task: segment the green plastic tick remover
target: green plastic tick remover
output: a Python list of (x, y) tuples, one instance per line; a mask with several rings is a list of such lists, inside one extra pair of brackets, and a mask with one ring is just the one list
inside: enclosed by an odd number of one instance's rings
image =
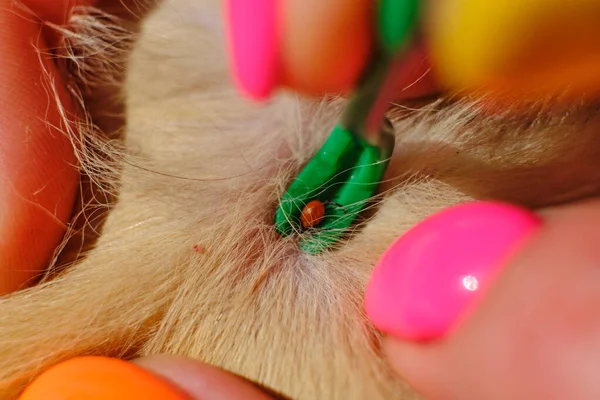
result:
[[(377, 14), (378, 28), (376, 46), (371, 62), (340, 120), (324, 144), (292, 183), (281, 199), (275, 218), (275, 228), (280, 235), (285, 236), (300, 233), (300, 248), (307, 253), (316, 254), (332, 247), (346, 234), (348, 229), (372, 197), (386, 170), (394, 147), (394, 133), (392, 125), (384, 116), (389, 103), (393, 98), (393, 93), (385, 89), (396, 66), (401, 63), (412, 40), (419, 14), (420, 0), (380, 0)], [(306, 205), (317, 200), (325, 205), (325, 214), (316, 226), (306, 227), (301, 224), (302, 214)]]

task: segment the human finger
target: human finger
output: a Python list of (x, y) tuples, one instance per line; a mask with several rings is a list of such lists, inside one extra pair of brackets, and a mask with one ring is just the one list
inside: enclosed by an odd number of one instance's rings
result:
[[(400, 273), (395, 279), (404, 278), (404, 283), (385, 287), (373, 280), (367, 295), (367, 310), (374, 323), (387, 334), (385, 347), (390, 363), (401, 376), (429, 399), (494, 399), (563, 398), (594, 399), (600, 396), (598, 376), (600, 349), (600, 272), (597, 266), (600, 259), (600, 235), (596, 226), (600, 221), (600, 201), (596, 200), (542, 212), (543, 219), (513, 206), (499, 206), (493, 215), (480, 212), (466, 216), (470, 204), (434, 215), (429, 221), (454, 218), (454, 224), (442, 223), (433, 231), (422, 231), (421, 249), (413, 251), (413, 267), (389, 264), (380, 268), (411, 269), (411, 273)], [(393, 312), (378, 314), (379, 300), (372, 296), (375, 290), (387, 290), (387, 308), (394, 308)], [(446, 247), (448, 240), (456, 245), (453, 252)], [(440, 257), (436, 265), (429, 263), (436, 255)], [(478, 249), (487, 247), (486, 256)], [(418, 239), (413, 237), (413, 245), (417, 245)], [(409, 292), (401, 295), (403, 287)], [(418, 251), (422, 258), (414, 258)], [(486, 202), (475, 206), (486, 207)], [(494, 204), (487, 210), (493, 212)]]

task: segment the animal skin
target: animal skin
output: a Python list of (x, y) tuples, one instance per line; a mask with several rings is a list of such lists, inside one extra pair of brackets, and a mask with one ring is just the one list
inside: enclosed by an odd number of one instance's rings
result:
[(500, 113), (486, 113), (479, 99), (437, 98), (412, 104), (397, 104), (390, 110), (397, 142), (390, 166), (373, 204), (338, 248), (319, 255), (303, 254), (298, 247), (298, 235), (283, 239), (274, 232), (273, 219), (280, 195), (323, 142), (338, 119), (345, 100), (340, 98), (310, 99), (282, 91), (266, 104), (254, 104), (242, 98), (232, 85), (224, 41), (220, 0), (168, 0), (163, 3), (76, 9), (68, 27), (53, 27), (65, 38), (56, 55), (86, 118), (69, 122), (74, 129), (67, 132), (77, 146), (82, 171), (81, 200), (70, 229), (47, 274), (37, 285), (0, 299), (0, 398), (12, 400), (33, 377), (56, 363), (82, 354), (129, 358), (160, 353), (185, 355), (222, 367), (294, 399), (410, 399), (417, 398), (387, 367), (380, 350), (380, 334), (369, 324), (363, 309), (363, 292), (373, 266), (388, 244), (424, 217), (447, 206), (470, 199), (498, 199), (538, 208), (580, 199), (600, 192), (599, 106), (579, 103), (566, 110), (541, 101), (526, 109), (507, 107)]

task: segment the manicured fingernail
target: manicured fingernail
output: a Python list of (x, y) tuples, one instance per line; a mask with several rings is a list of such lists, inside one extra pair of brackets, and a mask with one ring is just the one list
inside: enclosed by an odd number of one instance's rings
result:
[(149, 372), (131, 363), (116, 359), (100, 357), (82, 357), (69, 360), (53, 367), (40, 375), (23, 392), (19, 400), (66, 400), (71, 399), (94, 400), (129, 400), (133, 399), (162, 400), (190, 400), (191, 397)]
[(231, 66), (236, 84), (242, 92), (253, 99), (260, 100), (267, 98), (271, 93), (276, 84), (278, 65), (278, 0), (226, 0), (225, 5), (225, 16), (227, 25)]
[(405, 234), (389, 247), (377, 264), (367, 288), (365, 301), (366, 311), (373, 324), (384, 333), (406, 340), (431, 340), (445, 335), (461, 316), (474, 306), (501, 270), (518, 250), (537, 230), (542, 221), (535, 214), (512, 205), (493, 202), (473, 202), (451, 207), (426, 219)]

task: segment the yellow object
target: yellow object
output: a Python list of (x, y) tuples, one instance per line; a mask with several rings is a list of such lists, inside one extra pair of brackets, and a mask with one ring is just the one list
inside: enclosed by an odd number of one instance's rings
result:
[(439, 80), (451, 89), (488, 90), (504, 92), (514, 96), (519, 95), (530, 97), (556, 94), (584, 96), (600, 94), (600, 0), (437, 0), (432, 2), (426, 27), (430, 42), (434, 67)]

